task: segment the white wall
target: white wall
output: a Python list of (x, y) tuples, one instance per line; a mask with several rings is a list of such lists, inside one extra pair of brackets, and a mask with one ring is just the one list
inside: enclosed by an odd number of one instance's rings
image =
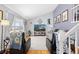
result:
[(47, 50), (46, 44), (45, 40), (46, 42), (46, 36), (32, 36), (31, 39), (31, 46), (30, 50)]
[[(46, 24), (46, 31), (48, 31), (49, 30), (49, 27), (47, 26), (48, 25), (48, 21), (47, 20), (50, 18), (51, 19), (51, 23), (53, 27), (53, 15), (52, 12), (33, 19), (35, 19), (29, 20), (27, 21), (27, 32), (29, 30), (32, 32), (32, 39), (31, 39), (31, 44), (32, 45), (31, 48), (33, 48), (33, 49), (38, 49), (38, 50), (48, 50), (46, 49), (46, 36), (41, 37), (39, 36), (39, 37), (38, 36), (34, 38), (33, 35), (34, 35), (34, 24), (39, 24), (39, 19), (41, 19), (43, 24)], [(48, 34), (49, 38), (52, 38), (50, 37), (51, 35), (50, 33), (47, 33)], [(40, 39), (40, 38), (43, 38), (43, 39)], [(48, 28), (48, 29), (47, 29)], [(38, 37), (38, 38), (37, 37)], [(36, 38), (37, 38), (37, 39)], [(37, 44), (37, 45), (36, 45)]]
[(44, 24), (48, 25), (48, 21), (47, 21), (50, 17), (51, 21), (51, 25), (53, 22), (53, 16), (52, 12), (45, 15), (43, 15), (41, 16), (27, 21), (27, 31), (30, 30), (31, 30), (33, 36), (34, 34), (34, 24), (39, 24), (39, 19), (43, 20), (42, 21), (42, 24)]

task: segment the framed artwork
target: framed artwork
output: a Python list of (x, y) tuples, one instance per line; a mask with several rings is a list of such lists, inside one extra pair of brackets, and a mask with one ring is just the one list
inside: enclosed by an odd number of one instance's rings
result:
[(4, 11), (0, 10), (0, 22), (3, 18), (3, 12)]
[(53, 21), (55, 25), (57, 22), (56, 18), (57, 19), (55, 16)]
[(37, 36), (45, 36), (46, 34), (46, 25), (44, 24), (35, 24), (34, 27), (34, 35)]
[(45, 31), (46, 29), (46, 25), (44, 24), (36, 24), (38, 25), (34, 25), (34, 31)]
[(61, 15), (58, 15), (57, 18), (57, 22), (58, 24), (61, 20)]
[(67, 10), (63, 12), (62, 15), (62, 21), (67, 21), (68, 19), (68, 10)]

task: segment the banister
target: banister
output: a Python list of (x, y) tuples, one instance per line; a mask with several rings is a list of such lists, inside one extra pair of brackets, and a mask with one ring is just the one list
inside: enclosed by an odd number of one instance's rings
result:
[(78, 6), (79, 8), (79, 4), (70, 9), (72, 10), (77, 8)]
[(63, 38), (62, 36), (62, 39), (66, 39), (68, 37), (73, 33), (77, 31), (79, 28), (79, 24), (76, 25), (67, 32), (64, 36)]

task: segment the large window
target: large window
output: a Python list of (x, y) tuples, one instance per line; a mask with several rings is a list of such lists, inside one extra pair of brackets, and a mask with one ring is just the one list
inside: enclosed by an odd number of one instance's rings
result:
[(22, 19), (16, 18), (15, 18), (13, 22), (12, 27), (11, 29), (14, 30), (12, 29), (19, 30), (23, 30), (24, 28), (24, 23)]
[(73, 21), (75, 22), (79, 22), (79, 5), (75, 5), (77, 6), (73, 6), (75, 7), (72, 9), (73, 13), (72, 11), (73, 15)]

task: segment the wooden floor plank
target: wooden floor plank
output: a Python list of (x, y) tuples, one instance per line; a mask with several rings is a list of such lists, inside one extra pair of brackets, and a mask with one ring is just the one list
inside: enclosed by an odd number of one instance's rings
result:
[(29, 54), (49, 54), (48, 50), (30, 50), (26, 53)]

